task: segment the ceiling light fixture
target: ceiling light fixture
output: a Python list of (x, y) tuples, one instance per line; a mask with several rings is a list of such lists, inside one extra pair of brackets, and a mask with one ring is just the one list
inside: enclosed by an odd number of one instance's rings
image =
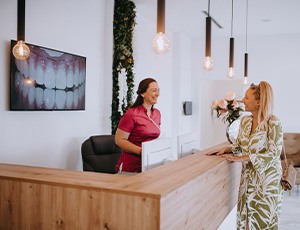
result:
[(246, 0), (246, 51), (244, 57), (244, 82), (243, 80), (244, 85), (247, 85), (249, 83), (248, 76), (248, 59), (247, 44), (247, 38), (248, 22), (248, 0)]
[(25, 39), (25, 0), (18, 0), (18, 6), (17, 31), (17, 44), (14, 46), (12, 51), (14, 56), (18, 59), (24, 59), (28, 58), (30, 54), (30, 50), (28, 46), (26, 45), (24, 41)]
[(202, 66), (205, 71), (210, 71), (212, 70), (214, 65), (213, 60), (211, 56), (211, 28), (212, 18), (211, 18), (209, 13), (210, 11), (210, 0), (208, 0), (208, 15), (206, 18), (206, 42), (205, 53), (205, 57), (202, 63)]
[(229, 68), (227, 72), (227, 77), (230, 78), (230, 79), (235, 77), (236, 75), (236, 73), (234, 69), (234, 46), (233, 29), (233, 0), (232, 1), (232, 9), (231, 26), (231, 31), (230, 46), (229, 63)]
[[(223, 27), (220, 23), (215, 20), (217, 19), (215, 19), (212, 17), (211, 16), (212, 21), (219, 29), (223, 29)], [(204, 10), (202, 12), (206, 15), (208, 16), (208, 12)]]
[(170, 42), (168, 38), (166, 37), (165, 32), (165, 0), (158, 0), (157, 3), (157, 33), (155, 37), (153, 38), (152, 43), (152, 48), (155, 53), (160, 54), (164, 54), (168, 52), (170, 48)]

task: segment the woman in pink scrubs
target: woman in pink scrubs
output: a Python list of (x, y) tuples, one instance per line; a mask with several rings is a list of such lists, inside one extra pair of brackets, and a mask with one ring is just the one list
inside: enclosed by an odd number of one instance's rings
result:
[(141, 160), (142, 142), (150, 141), (159, 137), (160, 133), (161, 115), (159, 110), (153, 107), (157, 102), (157, 100), (160, 94), (159, 87), (155, 79), (151, 78), (146, 78), (140, 82), (137, 93), (138, 95), (134, 103), (121, 118), (115, 135), (115, 143), (122, 149), (122, 153), (116, 167), (117, 172), (125, 171), (130, 172), (141, 172)]

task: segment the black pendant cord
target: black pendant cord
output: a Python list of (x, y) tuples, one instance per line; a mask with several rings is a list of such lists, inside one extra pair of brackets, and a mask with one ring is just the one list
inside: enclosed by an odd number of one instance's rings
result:
[(248, 0), (246, 2), (246, 54), (247, 52), (247, 47), (248, 49), (247, 45), (248, 41), (247, 43), (248, 31), (247, 33), (248, 29)]
[(18, 5), (17, 28), (17, 40), (21, 40), (24, 41), (25, 39), (25, 0), (18, 0)]
[(247, 43), (248, 31), (247, 33), (248, 29), (248, 0), (246, 0), (246, 50), (244, 60), (244, 76), (245, 78), (248, 77), (248, 50), (247, 52), (248, 48), (247, 45), (248, 41)]
[(208, 2), (208, 17), (210, 17), (210, 0)]
[(231, 31), (230, 46), (229, 61), (229, 67), (232, 68), (234, 67), (234, 45), (233, 30), (233, 0), (232, 1), (232, 10), (231, 25)]
[(233, 0), (232, 1), (232, 11), (231, 24), (231, 37), (233, 37)]

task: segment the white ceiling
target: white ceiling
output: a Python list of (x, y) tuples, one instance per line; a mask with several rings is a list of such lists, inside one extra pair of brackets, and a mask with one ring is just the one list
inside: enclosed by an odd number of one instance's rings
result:
[[(255, 35), (288, 34), (300, 34), (300, 0), (248, 0), (248, 36)], [(166, 8), (165, 16), (166, 30), (183, 33), (193, 38), (198, 38), (205, 35), (205, 21), (206, 15), (201, 11), (208, 11), (208, 0), (165, 0)], [(220, 29), (213, 24), (212, 29), (212, 36), (223, 36), (230, 37), (231, 31), (232, 0), (210, 0), (210, 14), (218, 23), (222, 25), (223, 29)], [(234, 0), (233, 21), (233, 36), (245, 36), (246, 32), (246, 6), (247, 0)], [(157, 0), (133, 0), (136, 4), (136, 10), (138, 15), (142, 15), (156, 23)]]

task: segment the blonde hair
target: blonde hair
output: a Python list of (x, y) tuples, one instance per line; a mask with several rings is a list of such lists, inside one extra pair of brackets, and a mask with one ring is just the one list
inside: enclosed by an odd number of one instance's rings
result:
[(262, 116), (263, 121), (267, 126), (267, 120), (269, 117), (273, 112), (273, 91), (271, 86), (268, 82), (264, 81), (262, 81), (258, 84), (260, 85), (256, 85), (252, 84), (250, 88), (254, 90), (255, 98), (260, 101), (260, 105), (258, 113), (258, 120), (260, 123), (260, 119)]

